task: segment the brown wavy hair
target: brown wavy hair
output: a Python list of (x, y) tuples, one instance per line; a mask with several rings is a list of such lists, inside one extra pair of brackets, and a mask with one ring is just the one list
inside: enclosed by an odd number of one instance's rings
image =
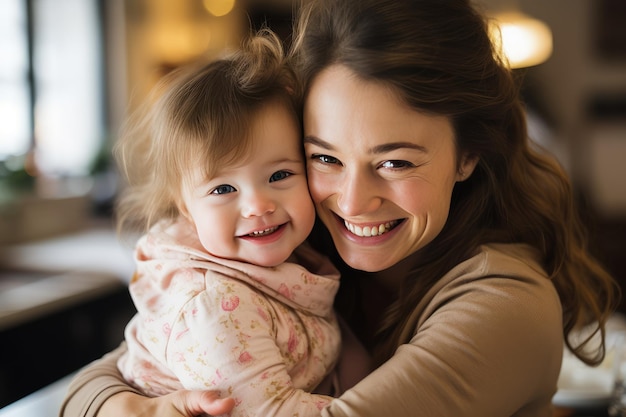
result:
[[(379, 356), (380, 361), (387, 359), (404, 340), (400, 340), (401, 329), (407, 324), (409, 313), (429, 289), (447, 272), (474, 253), (479, 245), (489, 243), (527, 243), (541, 253), (543, 266), (557, 290), (562, 304), (565, 342), (570, 350), (588, 364), (597, 364), (604, 358), (604, 345), (592, 352), (582, 350), (589, 340), (575, 341), (569, 337), (573, 329), (596, 322), (596, 331), (604, 335), (604, 324), (617, 305), (620, 292), (611, 276), (587, 252), (585, 232), (578, 215), (569, 178), (556, 160), (535, 148), (528, 139), (524, 107), (520, 97), (519, 84), (499, 51), (495, 50), (489, 36), (488, 21), (468, 0), (318, 0), (302, 6), (294, 40), (292, 57), (306, 92), (314, 78), (324, 69), (333, 64), (344, 65), (363, 79), (388, 85), (416, 110), (449, 117), (455, 129), (457, 152), (479, 157), (478, 165), (468, 180), (457, 183), (453, 192), (449, 217), (441, 233), (420, 252), (420, 265), (407, 277), (399, 298), (390, 309), (379, 333), (382, 347)], [(350, 276), (348, 271), (342, 280)]]
[(190, 180), (190, 164), (203, 163), (206, 177), (211, 177), (217, 169), (239, 160), (250, 151), (249, 125), (259, 109), (270, 101), (277, 100), (292, 112), (299, 124), (301, 117), (299, 86), (294, 73), (287, 64), (281, 40), (269, 30), (263, 29), (245, 39), (240, 49), (209, 61), (201, 61), (177, 70), (163, 78), (153, 91), (152, 96), (138, 111), (129, 118), (114, 149), (117, 160), (129, 183), (117, 203), (116, 214), (119, 231), (144, 231), (156, 222), (165, 219), (174, 219), (180, 214), (182, 182)]

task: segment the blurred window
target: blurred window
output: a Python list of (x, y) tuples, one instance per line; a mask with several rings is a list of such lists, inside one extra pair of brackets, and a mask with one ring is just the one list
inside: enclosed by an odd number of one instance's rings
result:
[(87, 175), (104, 140), (102, 52), (102, 43), (98, 0), (1, 0), (0, 5), (0, 49), (3, 55), (0, 63), (0, 161), (18, 159), (34, 149), (33, 155), (37, 169), (43, 174), (56, 177)]
[(31, 110), (29, 80), (29, 55), (27, 33), (26, 3), (22, 0), (3, 0), (0, 4), (0, 50), (3, 56), (0, 60), (0, 120), (0, 159), (4, 160), (10, 155), (18, 155), (26, 153), (30, 147), (31, 135)]

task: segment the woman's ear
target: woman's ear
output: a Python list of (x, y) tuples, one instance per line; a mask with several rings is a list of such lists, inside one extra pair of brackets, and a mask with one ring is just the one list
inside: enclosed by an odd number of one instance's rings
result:
[(465, 153), (461, 156), (460, 164), (459, 162), (458, 167), (456, 181), (460, 182), (464, 181), (470, 177), (474, 170), (479, 160), (478, 155)]

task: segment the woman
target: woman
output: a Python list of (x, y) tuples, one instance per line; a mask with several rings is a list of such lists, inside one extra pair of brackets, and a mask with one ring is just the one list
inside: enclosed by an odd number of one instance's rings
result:
[[(564, 344), (587, 363), (597, 365), (604, 355), (603, 348), (590, 352), (567, 338), (573, 329), (595, 321), (601, 333), (619, 294), (611, 277), (589, 256), (567, 177), (555, 161), (531, 148), (527, 138), (524, 110), (510, 71), (490, 43), (484, 18), (465, 0), (316, 0), (303, 9), (294, 43), (294, 64), (304, 83), (304, 143), (311, 194), (338, 256), (335, 261), (342, 269), (342, 285), (335, 305), (374, 357), (377, 369), (322, 410), (322, 416), (550, 416)], [(181, 416), (228, 411), (230, 404), (209, 399), (211, 393), (184, 392), (149, 400), (127, 391), (112, 368), (110, 358), (86, 369), (69, 394), (64, 415), (96, 415), (75, 409), (105, 403), (97, 416), (134, 415)], [(331, 246), (323, 234), (311, 240), (321, 249)], [(94, 387), (80, 387), (86, 381)]]

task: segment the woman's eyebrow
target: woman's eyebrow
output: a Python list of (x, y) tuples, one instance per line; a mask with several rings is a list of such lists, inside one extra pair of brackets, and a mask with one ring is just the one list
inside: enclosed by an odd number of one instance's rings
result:
[[(428, 153), (427, 147), (410, 142), (389, 142), (391, 143), (386, 143), (375, 146), (369, 149), (368, 153), (376, 154), (380, 154), (389, 152), (400, 149), (413, 149), (424, 153)], [(305, 144), (311, 144), (322, 148), (328, 150), (335, 150), (335, 148), (329, 143), (319, 138), (314, 136), (309, 135), (305, 136), (303, 140)]]
[(390, 152), (399, 149), (413, 149), (424, 153), (428, 153), (427, 147), (410, 142), (391, 142), (375, 146), (369, 150), (372, 153), (377, 154)]
[(329, 143), (315, 136), (309, 135), (305, 136), (304, 136), (303, 140), (304, 144), (310, 144), (321, 147), (322, 148), (328, 150), (334, 150), (335, 148)]

